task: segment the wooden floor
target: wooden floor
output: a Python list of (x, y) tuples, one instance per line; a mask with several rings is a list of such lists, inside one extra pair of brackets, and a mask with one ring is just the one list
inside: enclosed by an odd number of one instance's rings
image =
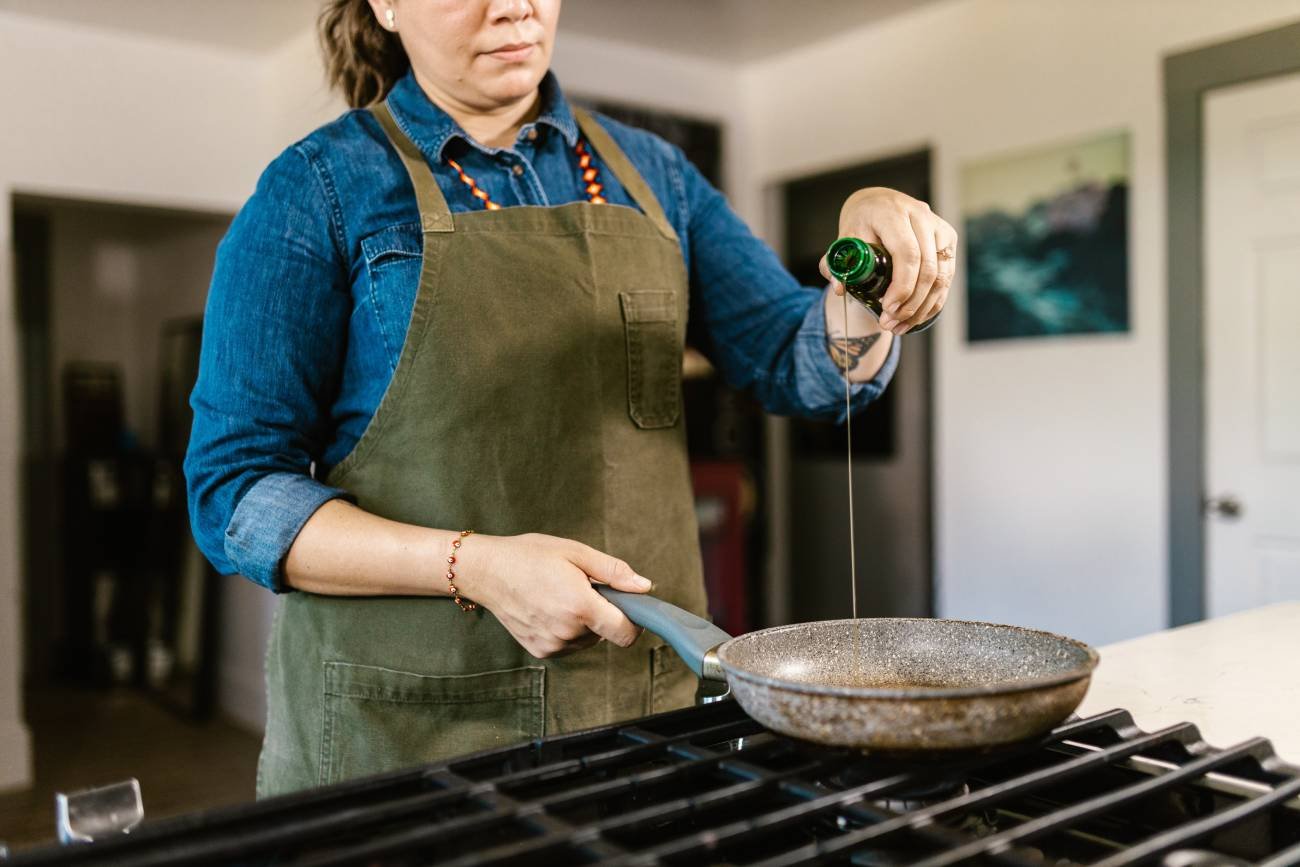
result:
[(29, 692), (26, 698), (27, 719), (33, 740), (35, 782), (30, 790), (0, 794), (0, 842), (7, 842), (12, 852), (54, 839), (54, 793), (69, 792), (135, 777), (140, 781), (146, 820), (252, 800), (260, 737), (226, 722), (195, 724), (184, 720), (143, 694), (129, 689), (87, 690), (64, 688)]

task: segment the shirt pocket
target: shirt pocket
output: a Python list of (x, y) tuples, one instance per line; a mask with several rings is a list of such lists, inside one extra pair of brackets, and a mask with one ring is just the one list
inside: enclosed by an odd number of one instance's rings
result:
[(418, 223), (409, 223), (383, 229), (362, 239), (361, 247), (365, 265), (368, 296), (384, 345), (391, 369), (395, 370), (404, 344), (418, 290), (423, 256), (423, 237)]
[(683, 348), (678, 326), (678, 305), (676, 293), (672, 291), (638, 291), (619, 293), (624, 322), (627, 361), (629, 414), (638, 427), (645, 429), (667, 428), (676, 425), (681, 411), (681, 362)]
[(326, 662), (325, 671), (324, 717), (321, 750), (320, 784), (325, 785), (352, 778), (415, 766), (485, 749), (509, 745), (542, 736), (544, 727), (544, 667), (534, 666), (459, 675), (430, 675), (342, 662)]

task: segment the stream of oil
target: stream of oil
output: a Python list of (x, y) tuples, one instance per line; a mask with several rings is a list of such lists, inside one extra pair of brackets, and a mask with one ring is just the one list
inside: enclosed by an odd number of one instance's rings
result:
[(853, 492), (851, 387), (849, 377), (849, 321), (848, 294), (846, 290), (842, 295), (844, 315), (844, 326), (845, 342), (841, 356), (844, 368), (846, 415), (846, 452), (848, 504), (849, 542), (851, 585), (852, 616), (856, 620), (858, 616), (857, 606), (856, 557)]
[(859, 681), (862, 676), (862, 651), (861, 624), (858, 620), (857, 597), (855, 531), (853, 500), (852, 424), (851, 387), (849, 377), (849, 319), (848, 294), (846, 290), (842, 294), (844, 318), (844, 344), (841, 356), (844, 368), (846, 416), (846, 452), (850, 569), (852, 615), (854, 622), (852, 683)]

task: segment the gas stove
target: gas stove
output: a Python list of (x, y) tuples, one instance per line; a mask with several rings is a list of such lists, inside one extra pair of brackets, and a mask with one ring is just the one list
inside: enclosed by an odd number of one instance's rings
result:
[(233, 808), (141, 824), (132, 831), (84, 845), (28, 850), (9, 860), (14, 865), (274, 864), (279, 865), (740, 865), (1155, 864), (1159, 865), (1300, 864), (1300, 768), (1279, 761), (1267, 740), (1253, 739), (1225, 749), (1209, 747), (1190, 723), (1146, 734), (1122, 710), (1067, 722), (1042, 739), (993, 752), (906, 760), (814, 746), (770, 733), (728, 700)]

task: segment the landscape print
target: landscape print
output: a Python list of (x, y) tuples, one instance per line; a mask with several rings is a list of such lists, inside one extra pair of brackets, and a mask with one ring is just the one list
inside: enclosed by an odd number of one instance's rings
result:
[(1129, 329), (1127, 272), (1129, 133), (1119, 132), (1012, 156), (967, 165), (961, 174), (964, 227), (962, 245), (967, 265), (967, 336), (970, 341), (1091, 333), (1123, 332)]

